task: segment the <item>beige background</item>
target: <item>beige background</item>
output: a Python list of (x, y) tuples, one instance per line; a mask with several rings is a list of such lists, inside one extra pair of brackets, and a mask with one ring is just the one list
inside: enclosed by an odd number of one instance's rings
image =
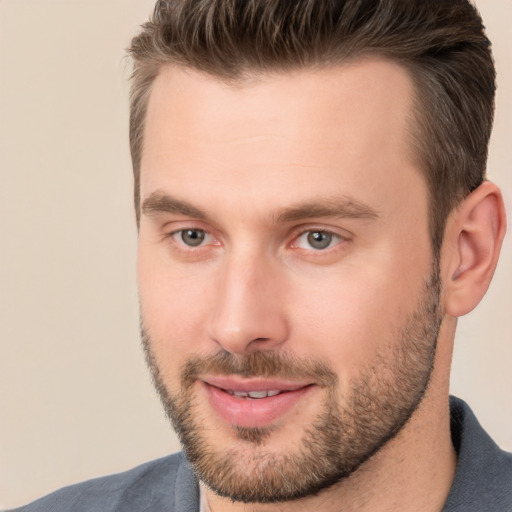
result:
[[(0, 505), (12, 508), (65, 484), (121, 470), (177, 449), (177, 445), (148, 380), (139, 347), (137, 299), (134, 274), (135, 236), (131, 194), (131, 171), (127, 145), (127, 66), (123, 60), (123, 49), (151, 9), (152, 0), (0, 0), (0, 318)], [(500, 444), (512, 450), (512, 239), (508, 234), (500, 266), (488, 296), (474, 313), (461, 321), (454, 362), (453, 392), (469, 401), (484, 425)], [(499, 77), (498, 107), (489, 168), (491, 178), (503, 187), (509, 213), (512, 209), (512, 181), (510, 143), (512, 131), (512, 4), (511, 0), (479, 0), (479, 5), (494, 43)]]

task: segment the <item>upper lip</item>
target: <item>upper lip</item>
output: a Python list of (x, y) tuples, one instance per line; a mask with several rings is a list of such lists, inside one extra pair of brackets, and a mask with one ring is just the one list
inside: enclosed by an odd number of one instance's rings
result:
[(255, 391), (269, 391), (273, 390), (280, 391), (294, 391), (303, 388), (312, 384), (311, 382), (288, 380), (283, 379), (251, 378), (245, 378), (230, 376), (205, 376), (198, 379), (207, 384), (228, 391), (244, 392)]

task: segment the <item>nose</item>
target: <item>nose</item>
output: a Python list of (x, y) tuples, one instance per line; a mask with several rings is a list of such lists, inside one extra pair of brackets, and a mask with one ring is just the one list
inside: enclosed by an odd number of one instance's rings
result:
[(284, 343), (288, 339), (289, 329), (286, 312), (286, 288), (282, 271), (264, 258), (253, 255), (242, 257), (233, 256), (223, 263), (223, 269), (218, 275), (218, 285), (209, 325), (209, 336), (227, 352), (243, 355), (258, 350), (268, 350)]

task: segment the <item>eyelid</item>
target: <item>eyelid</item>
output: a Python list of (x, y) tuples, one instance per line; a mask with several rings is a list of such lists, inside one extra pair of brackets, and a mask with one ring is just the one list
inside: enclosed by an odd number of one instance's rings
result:
[[(196, 247), (208, 245), (213, 241), (218, 240), (210, 232), (204, 229), (195, 227), (186, 227), (178, 229), (172, 231), (167, 234), (167, 237), (171, 237), (177, 241), (176, 237), (183, 233), (187, 231), (198, 231), (204, 233), (205, 237), (203, 243)], [(180, 239), (179, 244), (187, 247), (194, 248), (193, 246), (189, 246)]]
[[(210, 235), (205, 231), (200, 229), (194, 228), (182, 228), (184, 229), (177, 230), (171, 233), (170, 235), (176, 242), (185, 247), (193, 249), (207, 245), (208, 240)], [(183, 239), (184, 233), (188, 231), (192, 231), (204, 233), (204, 237), (198, 245), (196, 246), (186, 244)]]
[[(316, 253), (327, 252), (334, 249), (338, 245), (343, 242), (348, 242), (354, 237), (351, 233), (344, 229), (316, 224), (306, 225), (296, 226), (290, 234), (291, 242), (286, 244), (289, 248), (308, 250)], [(177, 249), (188, 251), (197, 251), (213, 245), (218, 246), (223, 245), (220, 238), (210, 226), (205, 226), (201, 221), (189, 220), (181, 220), (166, 223), (162, 228), (162, 239), (172, 239)], [(312, 247), (308, 249), (304, 248), (298, 247), (297, 240), (303, 235), (314, 232), (325, 233), (339, 240), (331, 246), (324, 249), (316, 249)], [(195, 230), (205, 232), (205, 241), (197, 246), (189, 246), (181, 240), (176, 237), (185, 230)]]
[(315, 232), (320, 232), (329, 234), (344, 239), (349, 239), (353, 236), (350, 232), (345, 229), (332, 227), (333, 226), (324, 226), (320, 224), (312, 224), (310, 225), (302, 225), (295, 228), (292, 233), (292, 237), (296, 238), (306, 233)]
[[(333, 228), (316, 225), (310, 226), (302, 226), (298, 229), (297, 229), (293, 235), (292, 242), (288, 245), (292, 248), (295, 248), (301, 250), (308, 250), (317, 253), (328, 252), (343, 242), (349, 242), (352, 238), (350, 234), (344, 230), (342, 232)], [(309, 233), (315, 233), (315, 232), (327, 234), (339, 240), (338, 242), (324, 249), (316, 249), (313, 247), (308, 248), (299, 247), (298, 242), (299, 238)]]
[[(205, 226), (202, 221), (186, 219), (188, 220), (179, 220), (168, 222), (161, 227), (162, 233), (162, 240), (171, 240), (177, 249), (187, 251), (192, 250), (197, 251), (208, 246), (215, 245), (220, 245), (219, 239), (210, 226)], [(180, 234), (188, 230), (205, 232), (205, 241), (197, 246), (190, 246), (186, 244), (178, 238)]]

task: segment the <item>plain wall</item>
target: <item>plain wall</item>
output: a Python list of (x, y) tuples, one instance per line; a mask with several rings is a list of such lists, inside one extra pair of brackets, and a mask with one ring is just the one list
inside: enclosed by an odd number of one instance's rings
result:
[[(136, 234), (132, 204), (132, 182), (127, 140), (127, 80), (130, 67), (123, 61), (124, 49), (152, 8), (151, 0), (0, 0), (0, 322), (0, 506), (17, 506), (66, 484), (126, 469), (179, 448), (149, 381), (139, 345), (137, 292), (135, 282), (135, 252)], [(470, 403), (488, 432), (502, 445), (512, 450), (512, 239), (507, 235), (501, 263), (487, 297), (474, 313), (460, 321), (456, 344), (452, 390)], [(479, 0), (478, 4), (495, 46), (499, 85), (496, 121), (489, 162), (489, 176), (503, 188), (509, 213), (512, 209), (512, 183), (510, 141), (512, 130), (512, 61), (511, 42), (512, 2), (508, 0)]]

